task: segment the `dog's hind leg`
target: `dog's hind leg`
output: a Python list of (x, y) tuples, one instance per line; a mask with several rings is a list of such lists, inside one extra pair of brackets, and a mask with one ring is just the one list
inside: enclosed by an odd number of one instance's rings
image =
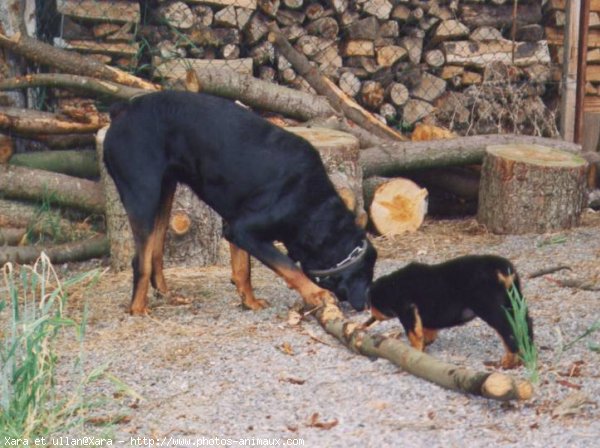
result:
[(268, 302), (262, 299), (257, 299), (254, 294), (251, 282), (251, 268), (250, 257), (248, 253), (234, 244), (230, 243), (231, 262), (232, 272), (232, 281), (235, 285), (242, 301), (242, 306), (251, 310), (257, 310), (262, 309), (268, 306)]
[(164, 183), (159, 206), (159, 210), (155, 222), (155, 231), (156, 235), (153, 241), (152, 258), (152, 264), (151, 285), (161, 294), (166, 294), (168, 289), (165, 280), (163, 270), (163, 261), (164, 247), (169, 221), (173, 200), (177, 183), (172, 181), (168, 181)]

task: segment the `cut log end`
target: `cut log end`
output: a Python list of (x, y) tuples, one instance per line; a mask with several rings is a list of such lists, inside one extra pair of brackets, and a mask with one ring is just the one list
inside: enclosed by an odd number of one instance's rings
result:
[(187, 213), (183, 212), (174, 212), (171, 217), (169, 225), (171, 230), (174, 234), (178, 236), (182, 236), (188, 233), (191, 227), (191, 220)]
[(383, 235), (396, 235), (408, 232), (415, 232), (421, 225), (427, 212), (428, 197), (428, 193), (426, 189), (420, 187), (408, 179), (397, 178), (386, 182), (379, 186), (374, 193), (373, 200), (370, 206), (370, 217), (373, 224), (377, 231)]
[(488, 398), (491, 398), (499, 400), (527, 400), (531, 398), (533, 394), (533, 387), (529, 382), (522, 380), (516, 380), (513, 378), (502, 373), (494, 372), (487, 377), (482, 386), (482, 395)]

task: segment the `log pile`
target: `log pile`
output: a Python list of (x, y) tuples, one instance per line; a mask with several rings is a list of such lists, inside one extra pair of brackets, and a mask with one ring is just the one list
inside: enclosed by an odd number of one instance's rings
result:
[[(586, 94), (584, 106), (586, 112), (600, 112), (600, 1), (596, 0), (591, 0), (590, 5), (589, 26), (587, 48), (586, 86), (585, 90)], [(552, 59), (552, 63), (561, 64), (563, 59), (564, 29), (566, 21), (565, 0), (549, 0), (544, 7), (544, 19), (545, 31), (551, 51)], [(554, 77), (558, 81), (560, 73), (556, 73)]]
[[(327, 0), (316, 2), (305, 0), (192, 0), (165, 2), (141, 12), (145, 20), (134, 34), (131, 27), (139, 21), (140, 11), (136, 2), (61, 0), (58, 9), (65, 21), (61, 45), (87, 53), (95, 52), (105, 61), (122, 67), (132, 63), (150, 67), (154, 78), (177, 83), (184, 78), (187, 69), (221, 68), (225, 66), (245, 74), (252, 74), (265, 80), (312, 92), (310, 85), (268, 39), (269, 23), (275, 22), (289, 42), (324, 74), (332, 79), (340, 89), (367, 109), (378, 114), (390, 124), (413, 125), (431, 115), (441, 124), (461, 132), (486, 133), (492, 131), (518, 132), (549, 136), (555, 131), (534, 121), (548, 112), (540, 98), (544, 91), (544, 83), (550, 79), (550, 54), (540, 25), (542, 10), (538, 1), (520, 1), (517, 9), (515, 35), (511, 33), (513, 18), (512, 2), (500, 0), (489, 3), (472, 2), (407, 0), (400, 2), (385, 0)], [(510, 67), (510, 85), (503, 94), (505, 98), (513, 96), (516, 89), (523, 98), (522, 104), (501, 106), (501, 111), (522, 110), (521, 115), (497, 116), (498, 104), (490, 100), (481, 101), (480, 86), (498, 81), (487, 69), (491, 62)], [(527, 90), (515, 87), (527, 83)]]

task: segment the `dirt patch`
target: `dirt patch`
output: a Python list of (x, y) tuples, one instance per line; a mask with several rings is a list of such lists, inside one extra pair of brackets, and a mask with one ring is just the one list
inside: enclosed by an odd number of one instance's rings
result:
[[(239, 446), (239, 440), (278, 439), (302, 439), (305, 446), (396, 446), (400, 443), (410, 447), (547, 446), (596, 447), (600, 433), (599, 403), (600, 391), (599, 332), (562, 351), (561, 346), (576, 338), (600, 318), (600, 287), (600, 215), (589, 212), (578, 229), (550, 235), (501, 236), (489, 234), (473, 220), (427, 221), (417, 233), (391, 239), (375, 238), (379, 254), (376, 277), (412, 261), (436, 262), (468, 253), (492, 253), (511, 258), (524, 279), (524, 292), (529, 301), (540, 358), (541, 379), (530, 402), (502, 403), (448, 391), (403, 372), (386, 360), (374, 360), (352, 353), (325, 332), (312, 318), (297, 325), (288, 324), (288, 312), (299, 298), (278, 277), (256, 263), (252, 278), (258, 296), (267, 299), (272, 307), (258, 312), (243, 311), (226, 267), (171, 269), (165, 272), (169, 285), (191, 301), (178, 307), (154, 298), (150, 318), (133, 318), (126, 314), (131, 285), (130, 273), (106, 274), (86, 298), (76, 297), (69, 305), (70, 314), (80, 313), (86, 299), (89, 307), (89, 322), (84, 348), (86, 370), (108, 363), (110, 371), (144, 398), (140, 401), (123, 394), (115, 394), (96, 412), (104, 417), (126, 416), (108, 429), (90, 425), (70, 432), (74, 436), (91, 433), (108, 435), (128, 446), (136, 437), (157, 438), (168, 444), (194, 445), (193, 440), (230, 439)], [(501, 358), (502, 344), (493, 330), (478, 319), (462, 327), (444, 331), (428, 351), (439, 359), (485, 371), (487, 362)], [(562, 265), (572, 268), (527, 280), (528, 275), (541, 269)], [(79, 354), (80, 347), (74, 342), (62, 348), (65, 359)], [(397, 332), (401, 328), (397, 320), (382, 324), (376, 331)], [(99, 385), (94, 393), (112, 394), (112, 387)], [(564, 280), (576, 281), (585, 288), (561, 286)], [(367, 318), (344, 308), (354, 320)], [(524, 370), (515, 370), (514, 375), (525, 375)]]

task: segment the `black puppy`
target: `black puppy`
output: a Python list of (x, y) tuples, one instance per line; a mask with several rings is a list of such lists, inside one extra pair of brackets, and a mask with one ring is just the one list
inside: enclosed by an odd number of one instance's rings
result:
[[(134, 281), (131, 314), (148, 313), (147, 296), (149, 282), (163, 294), (167, 289), (163, 274), (163, 246), (176, 183), (185, 183), (225, 220), (224, 235), (231, 244), (233, 280), (245, 306), (252, 309), (263, 308), (265, 303), (254, 296), (250, 279), (250, 254), (275, 271), (300, 293), (307, 303), (315, 305), (330, 297), (325, 288), (342, 300), (348, 300), (357, 311), (364, 308), (377, 254), (362, 229), (355, 224), (353, 214), (347, 210), (328, 178), (318, 152), (305, 140), (274, 125), (230, 101), (205, 94), (165, 91), (140, 96), (127, 103), (119, 103), (111, 108), (112, 121), (104, 143), (104, 162), (115, 183), (129, 218), (136, 245), (136, 253), (133, 261)], [(273, 241), (281, 241), (287, 249), (287, 256), (275, 248)]]
[[(518, 275), (510, 261), (501, 257), (488, 255), (474, 255), (461, 257), (436, 265), (414, 263), (378, 279), (373, 283), (369, 293), (372, 317), (368, 323), (393, 317), (398, 317), (404, 328), (411, 345), (415, 348), (422, 351), (425, 345), (433, 342), (437, 336), (437, 330), (463, 324), (479, 316), (498, 332), (503, 341), (506, 351), (501, 361), (502, 368), (512, 368), (519, 363), (517, 343), (505, 312), (513, 310), (506, 290), (514, 285), (520, 295), (520, 284)], [(530, 337), (533, 338), (532, 322), (528, 314), (527, 321)]]

